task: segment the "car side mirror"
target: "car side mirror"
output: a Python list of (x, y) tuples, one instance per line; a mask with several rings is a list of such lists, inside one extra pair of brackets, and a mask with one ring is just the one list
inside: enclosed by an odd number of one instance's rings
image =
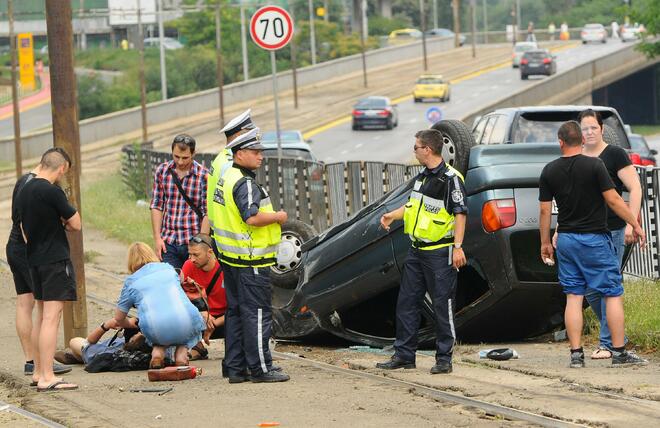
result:
[(658, 154), (658, 150), (654, 149), (651, 149), (650, 152), (652, 155), (656, 155)]

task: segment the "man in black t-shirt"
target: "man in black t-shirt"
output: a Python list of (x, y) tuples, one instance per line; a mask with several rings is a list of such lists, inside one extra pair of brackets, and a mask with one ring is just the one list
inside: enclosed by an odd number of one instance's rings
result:
[(570, 368), (584, 367), (584, 354), (581, 345), (581, 336), (583, 324), (582, 311), (583, 298), (589, 290), (597, 290), (606, 300), (608, 325), (612, 336), (612, 365), (643, 364), (647, 362), (631, 352), (626, 351), (624, 345), (624, 322), (622, 278), (611, 238), (607, 228), (606, 205), (633, 227), (634, 240), (639, 239), (641, 244), (645, 244), (645, 234), (635, 217), (621, 197), (617, 194), (612, 181), (601, 159), (581, 155), (583, 138), (579, 123), (570, 120), (560, 127), (558, 134), (562, 157), (551, 162), (543, 169), (539, 182), (541, 257), (545, 264), (554, 264), (554, 255), (550, 235), (552, 199), (556, 201), (558, 208), (558, 227), (557, 254), (559, 265), (559, 280), (566, 296), (565, 323), (571, 348)]
[(27, 257), (32, 281), (34, 298), (37, 304), (37, 318), (33, 327), (32, 338), (35, 365), (33, 379), (38, 391), (52, 391), (76, 389), (77, 385), (68, 383), (56, 378), (53, 372), (53, 362), (59, 325), (65, 301), (76, 301), (76, 289), (75, 276), (70, 258), (68, 241), (65, 230), (76, 231), (81, 229), (81, 218), (75, 208), (69, 204), (63, 191), (54, 183), (62, 178), (71, 166), (70, 158), (63, 150), (56, 148), (46, 152), (41, 159), (39, 173), (23, 187), (16, 200), (22, 232), (26, 242)]

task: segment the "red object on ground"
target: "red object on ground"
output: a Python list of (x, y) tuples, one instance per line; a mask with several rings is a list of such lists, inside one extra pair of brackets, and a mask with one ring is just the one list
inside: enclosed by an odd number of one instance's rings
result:
[(202, 368), (191, 366), (179, 366), (177, 367), (168, 367), (161, 369), (151, 369), (147, 372), (149, 381), (177, 381), (189, 379), (193, 379), (197, 376), (202, 374)]

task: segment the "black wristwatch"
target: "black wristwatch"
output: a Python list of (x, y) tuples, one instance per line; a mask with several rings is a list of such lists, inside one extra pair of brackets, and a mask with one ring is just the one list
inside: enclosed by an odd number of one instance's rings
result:
[(110, 329), (105, 327), (104, 324), (104, 322), (102, 322), (100, 326), (104, 332), (108, 332)]

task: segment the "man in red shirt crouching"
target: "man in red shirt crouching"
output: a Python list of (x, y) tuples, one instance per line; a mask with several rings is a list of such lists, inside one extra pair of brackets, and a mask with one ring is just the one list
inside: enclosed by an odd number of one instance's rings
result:
[[(207, 322), (207, 329), (202, 337), (208, 345), (210, 339), (224, 338), (224, 332), (226, 301), (222, 270), (213, 252), (211, 239), (208, 235), (200, 233), (192, 237), (188, 244), (189, 259), (183, 264), (181, 273), (183, 286), (191, 300), (198, 308), (203, 317)], [(199, 342), (191, 351), (191, 360), (206, 359), (208, 355), (203, 343)]]

